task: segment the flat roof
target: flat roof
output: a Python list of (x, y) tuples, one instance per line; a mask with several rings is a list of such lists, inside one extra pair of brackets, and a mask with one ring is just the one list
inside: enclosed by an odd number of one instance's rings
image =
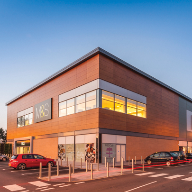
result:
[(12, 99), (5, 104), (6, 106), (10, 104), (20, 98), (36, 89), (50, 81), (64, 73), (69, 70), (80, 64), (85, 61), (98, 54), (101, 54), (107, 57), (132, 70), (143, 76), (168, 89), (182, 97), (192, 102), (192, 99), (164, 83), (153, 77), (135, 67), (128, 63), (124, 61), (112, 54), (99, 47), (96, 48), (80, 58), (68, 65), (52, 75), (45, 79), (29, 89)]

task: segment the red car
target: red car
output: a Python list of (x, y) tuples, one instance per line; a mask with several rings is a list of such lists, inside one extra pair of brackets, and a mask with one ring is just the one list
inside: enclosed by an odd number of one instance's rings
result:
[(49, 164), (50, 162), (51, 166), (55, 166), (56, 165), (56, 161), (54, 159), (46, 158), (40, 155), (36, 154), (20, 154), (16, 155), (13, 155), (9, 161), (9, 166), (14, 168), (17, 169), (23, 169), (21, 170), (31, 167), (38, 167), (40, 166), (40, 162), (42, 162), (42, 166), (48, 166), (48, 162)]

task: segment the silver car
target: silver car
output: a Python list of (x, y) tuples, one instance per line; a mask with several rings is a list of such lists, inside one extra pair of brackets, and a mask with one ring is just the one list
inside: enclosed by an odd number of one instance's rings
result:
[(8, 159), (8, 157), (7, 156), (0, 153), (0, 160), (3, 161), (7, 161)]

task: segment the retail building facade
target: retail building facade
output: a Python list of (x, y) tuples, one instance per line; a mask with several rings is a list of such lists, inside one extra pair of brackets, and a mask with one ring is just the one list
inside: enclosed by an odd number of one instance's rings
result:
[(7, 107), (7, 138), (8, 142), (13, 143), (13, 149), (14, 153), (37, 153), (55, 158), (59, 157), (63, 159), (67, 158), (70, 160), (80, 161), (81, 158), (90, 160), (92, 162), (103, 162), (105, 156), (109, 162), (115, 156), (117, 163), (122, 156), (126, 161), (130, 158), (145, 156), (157, 151), (166, 150), (187, 150), (191, 151), (192, 143), (192, 99), (186, 96), (113, 55), (100, 48), (96, 48), (84, 56), (46, 79), (10, 101), (6, 103)]

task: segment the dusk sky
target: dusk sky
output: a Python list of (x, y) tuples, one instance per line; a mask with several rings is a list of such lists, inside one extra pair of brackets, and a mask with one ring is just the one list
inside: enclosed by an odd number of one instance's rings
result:
[(137, 0), (117, 1), (113, 0), (107, 1), (62, 1), (56, 0), (52, 1), (48, 0), (0, 0), (0, 88), (1, 92), (0, 97), (0, 127), (7, 128), (7, 109), (5, 103), (69, 64), (98, 46), (154, 77), (186, 95), (192, 98), (192, 90), (191, 86), (192, 78), (192, 1), (179, 0), (141, 1)]

